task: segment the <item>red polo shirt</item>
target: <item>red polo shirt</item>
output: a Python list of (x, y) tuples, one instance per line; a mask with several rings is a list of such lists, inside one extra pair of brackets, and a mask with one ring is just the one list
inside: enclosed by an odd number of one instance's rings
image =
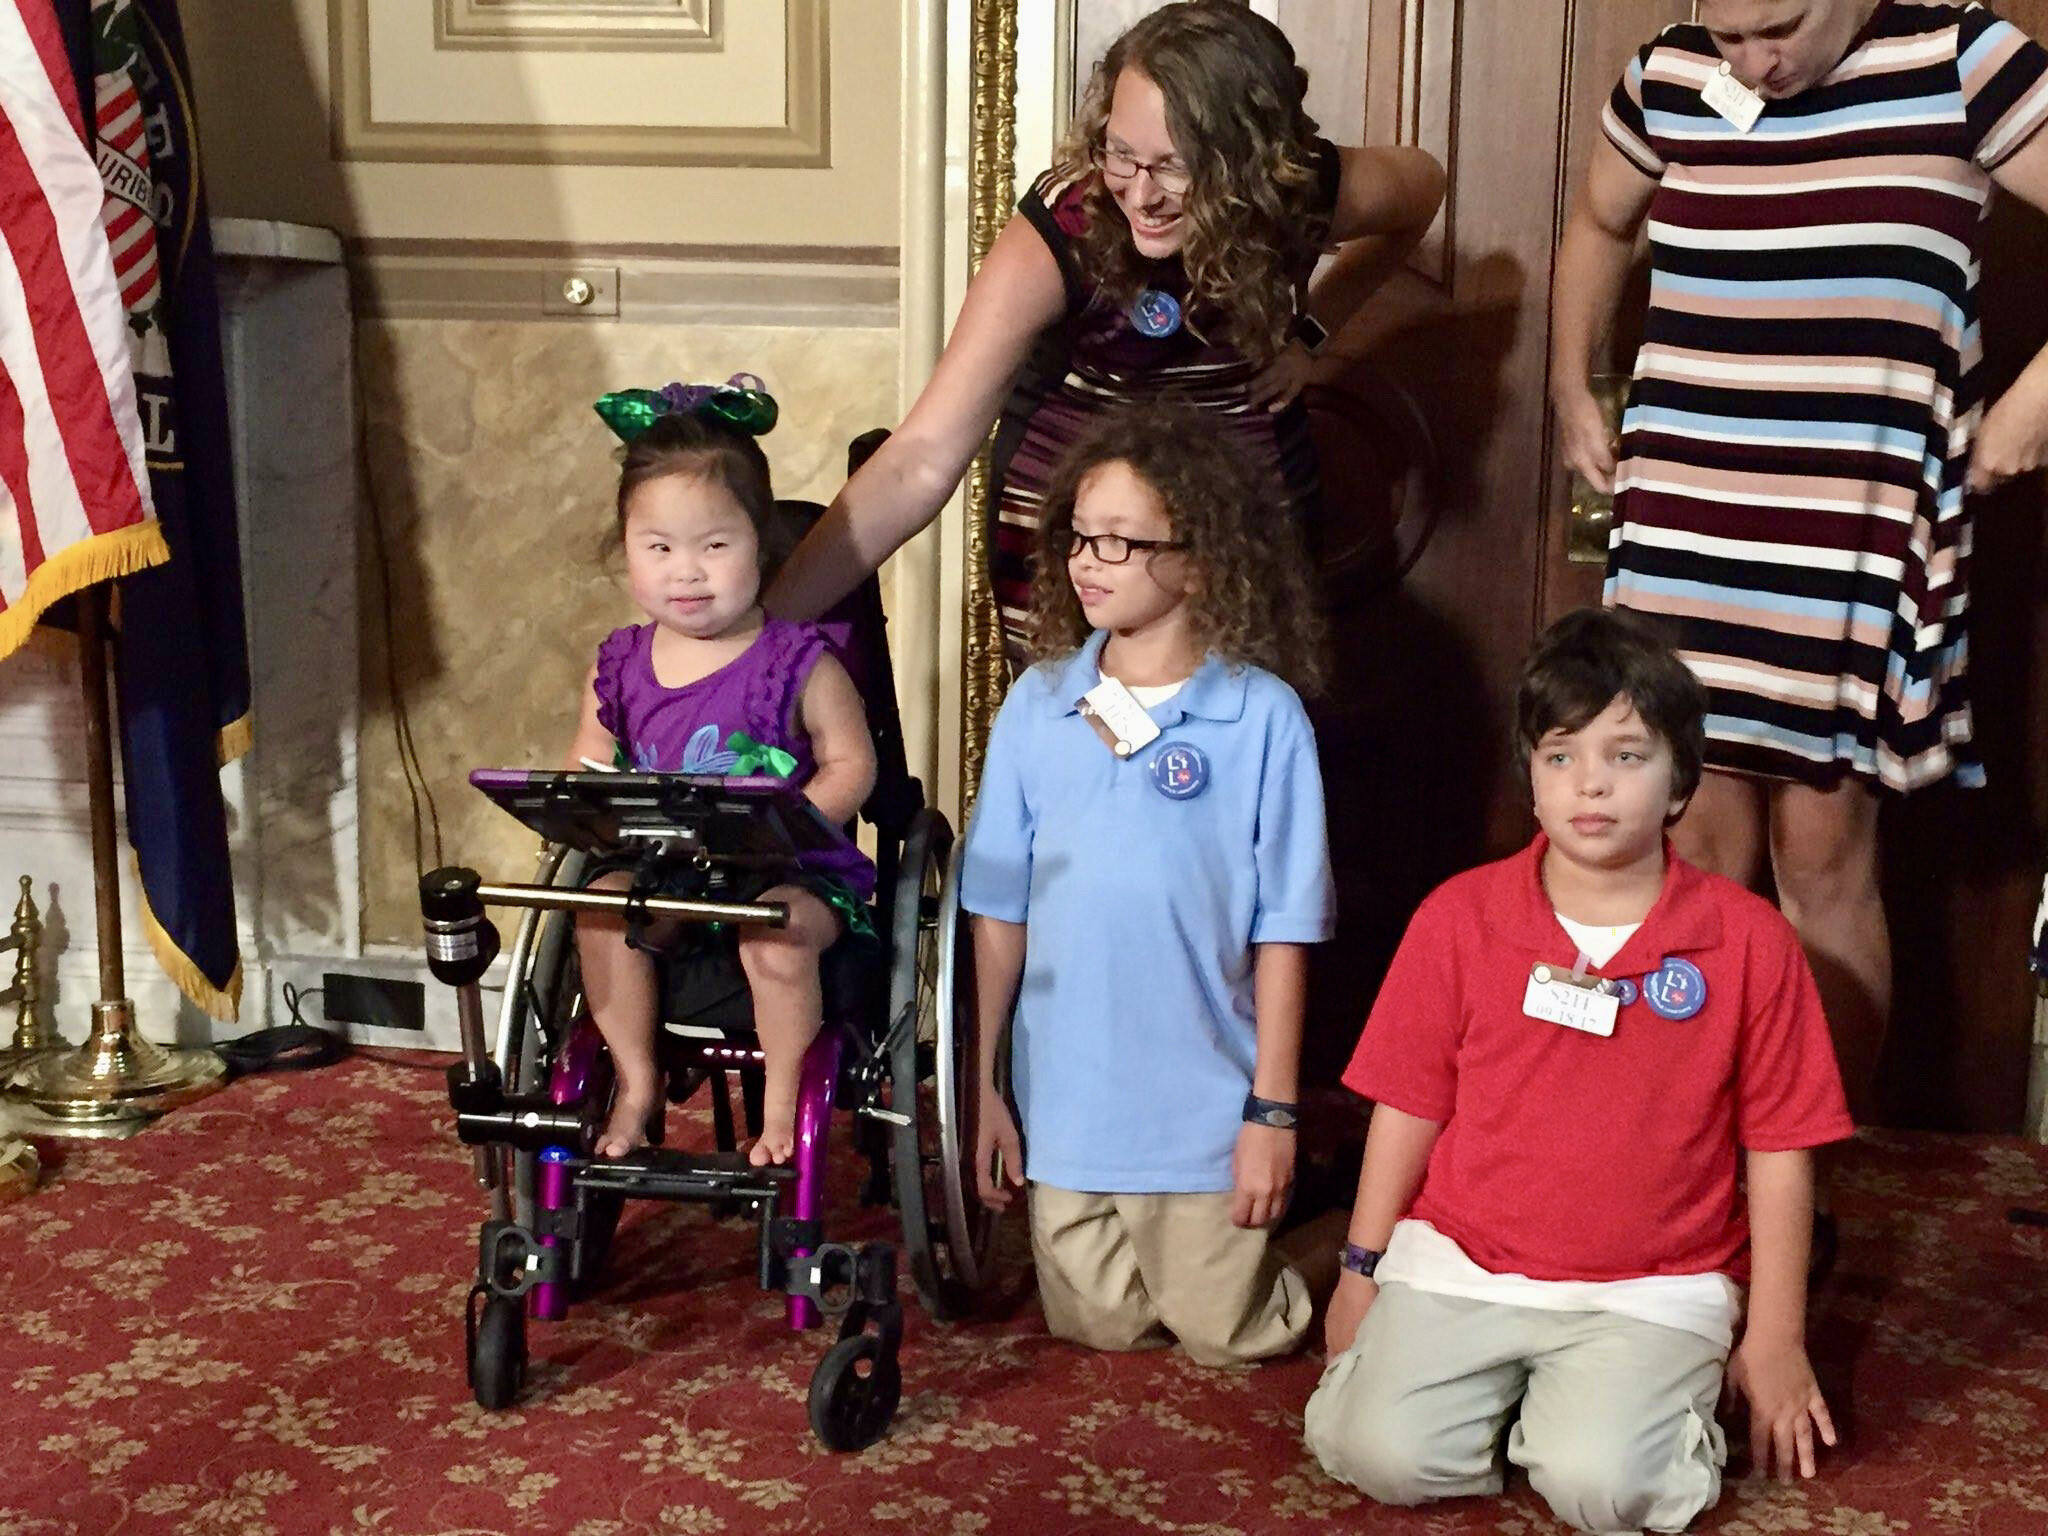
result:
[(1485, 1269), (1546, 1279), (1602, 1281), (1658, 1274), (1747, 1273), (1747, 1219), (1738, 1190), (1738, 1150), (1810, 1149), (1854, 1133), (1818, 996), (1794, 930), (1773, 906), (1734, 883), (1668, 856), (1664, 886), (1645, 922), (1598, 975), (1640, 981), (1670, 955), (1690, 961), (1706, 978), (1704, 1006), (1686, 1020), (1661, 1017), (1642, 996), (1620, 1010), (1613, 1036), (1602, 1038), (1524, 1015), (1522, 1003), (1532, 966), (1541, 961), (1569, 970), (1578, 955), (1542, 888), (1539, 872), (1545, 837), (1523, 852), (1450, 879), (1418, 908), (1384, 982), (1344, 1081), (1362, 1096), (1443, 1125), (1410, 1215), (1433, 1223)]

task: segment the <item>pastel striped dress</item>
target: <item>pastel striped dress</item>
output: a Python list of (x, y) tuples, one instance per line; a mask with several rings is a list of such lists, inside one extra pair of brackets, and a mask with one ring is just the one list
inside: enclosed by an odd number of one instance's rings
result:
[(2048, 53), (1980, 5), (1884, 0), (1835, 70), (1795, 98), (1770, 101), (1746, 134), (1704, 104), (1700, 87), (1722, 62), (1704, 27), (1675, 25), (1638, 53), (1603, 113), (1608, 138), (1658, 186), (1648, 212), (1652, 275), (1649, 315), (1624, 416), (1606, 602), (1656, 616), (1709, 692), (1708, 763), (1727, 770), (1825, 785), (1846, 773), (1900, 792), (1946, 779), (1981, 784), (1967, 690), (1970, 521), (1962, 487), (1982, 402), (1977, 304), (1981, 224), (1994, 170), (2048, 120)]
[[(1215, 319), (1197, 314), (1167, 337), (1142, 334), (1125, 311), (1107, 302), (1083, 264), (1078, 242), (1087, 230), (1086, 182), (1047, 171), (1024, 193), (1017, 210), (1049, 247), (1062, 273), (1067, 312), (1040, 340), (998, 419), (993, 453), (991, 575), (1007, 649), (1015, 663), (1023, 660), (1029, 625), (1030, 589), (1040, 509), (1060, 459), (1098, 417), (1125, 404), (1163, 398), (1216, 415), (1219, 430), (1252, 459), (1275, 472), (1296, 515), (1311, 516), (1318, 502), (1318, 476), (1306, 411), (1298, 401), (1277, 414), (1252, 404), (1248, 390), (1264, 365), (1217, 337)], [(1334, 211), (1341, 165), (1335, 146), (1319, 138), (1314, 146), (1321, 215)], [(1154, 262), (1149, 286), (1187, 304), (1189, 283), (1177, 255)]]

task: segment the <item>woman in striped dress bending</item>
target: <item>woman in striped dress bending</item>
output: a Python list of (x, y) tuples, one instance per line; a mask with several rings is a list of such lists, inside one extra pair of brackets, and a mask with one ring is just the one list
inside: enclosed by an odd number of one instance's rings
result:
[[(1617, 500), (1605, 599), (1656, 617), (1709, 690), (1709, 774), (1674, 836), (1686, 858), (1744, 881), (1757, 876), (1767, 849), (1783, 908), (1801, 932), (1825, 997), (1852, 1103), (1865, 1110), (1890, 999), (1890, 947), (1878, 889), (1877, 791), (1983, 781), (1972, 741), (1965, 626), (1971, 533), (1965, 493), (2048, 461), (2048, 353), (1987, 413), (1983, 409), (1976, 302), (1980, 222), (1994, 184), (2045, 207), (2048, 203), (2048, 53), (1980, 5), (1907, 0), (1700, 0), (1697, 25), (1672, 26), (1636, 55), (1615, 90), (1559, 255), (1553, 303), (1552, 391), (1567, 461)], [(1594, 345), (1611, 320), (1646, 216), (1653, 263), (1649, 310), (1617, 456), (1586, 382)]]
[[(779, 615), (811, 618), (829, 606), (933, 519), (996, 424), (991, 543), (997, 599), (1012, 654), (1021, 654), (1030, 579), (1029, 557), (1042, 496), (1061, 454), (1097, 416), (1131, 401), (1167, 396), (1215, 415), (1218, 429), (1276, 475), (1297, 513), (1312, 508), (1317, 481), (1305, 414), (1296, 402), (1317, 347), (1398, 264), (1433, 219), (1444, 189), (1441, 168), (1424, 150), (1338, 148), (1321, 138), (1302, 107), (1306, 78), (1280, 29), (1232, 0), (1191, 0), (1147, 15), (1110, 46), (1052, 168), (1032, 185), (974, 277), (940, 363), (901, 426), (851, 480), (779, 576), (769, 601)], [(1311, 292), (1307, 281), (1320, 253), (1339, 252)]]

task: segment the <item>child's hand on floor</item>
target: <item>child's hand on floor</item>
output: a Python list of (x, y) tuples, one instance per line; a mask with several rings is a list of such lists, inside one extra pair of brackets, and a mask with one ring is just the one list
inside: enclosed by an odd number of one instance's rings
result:
[(1013, 1198), (1005, 1183), (1021, 1189), (1024, 1184), (1021, 1138), (1006, 1101), (1000, 1092), (985, 1088), (981, 1091), (976, 1125), (975, 1172), (977, 1192), (982, 1202), (997, 1210), (1007, 1209)]
[(1325, 1321), (1325, 1348), (1328, 1359), (1334, 1359), (1349, 1349), (1366, 1314), (1380, 1293), (1377, 1283), (1369, 1277), (1345, 1269), (1340, 1275), (1327, 1310)]
[(1285, 1212), (1292, 1189), (1297, 1136), (1294, 1130), (1247, 1123), (1241, 1127), (1236, 1143), (1233, 1162), (1234, 1197), (1231, 1221), (1240, 1228), (1266, 1227), (1275, 1221)]
[(1837, 1443), (1836, 1432), (1806, 1352), (1800, 1344), (1773, 1342), (1746, 1335), (1730, 1359), (1727, 1376), (1729, 1387), (1740, 1394), (1749, 1406), (1752, 1467), (1758, 1474), (1773, 1471), (1782, 1480), (1816, 1475), (1815, 1430), (1830, 1448)]

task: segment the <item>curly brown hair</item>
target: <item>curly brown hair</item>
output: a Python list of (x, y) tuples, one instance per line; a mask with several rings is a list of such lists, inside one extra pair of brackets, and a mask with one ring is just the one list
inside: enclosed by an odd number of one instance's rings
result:
[(1199, 579), (1186, 601), (1193, 632), (1205, 648), (1232, 665), (1255, 665), (1280, 676), (1306, 697), (1321, 691), (1324, 630), (1300, 530), (1277, 476), (1251, 463), (1219, 432), (1214, 418), (1185, 407), (1151, 405), (1126, 408), (1105, 416), (1061, 459), (1042, 506), (1032, 587), (1032, 658), (1041, 661), (1073, 653), (1092, 633), (1067, 571), (1077, 498), (1088, 476), (1108, 464), (1122, 463), (1157, 495)]
[(1264, 361), (1286, 345), (1297, 295), (1328, 239), (1330, 209), (1323, 206), (1314, 162), (1317, 125), (1302, 107), (1307, 79), (1281, 29), (1235, 0), (1186, 0), (1143, 17), (1116, 40), (1097, 67), (1053, 165), (1060, 175), (1085, 182), (1086, 230), (1079, 243), (1084, 266), (1110, 302), (1126, 308), (1144, 288), (1149, 262), (1135, 250), (1128, 224), (1097, 167), (1116, 81), (1129, 68), (1157, 84), (1164, 98), (1168, 129), (1193, 181), (1183, 201), (1186, 236), (1180, 253), (1191, 293), (1186, 323), (1199, 336), (1205, 324), (1248, 357)]

